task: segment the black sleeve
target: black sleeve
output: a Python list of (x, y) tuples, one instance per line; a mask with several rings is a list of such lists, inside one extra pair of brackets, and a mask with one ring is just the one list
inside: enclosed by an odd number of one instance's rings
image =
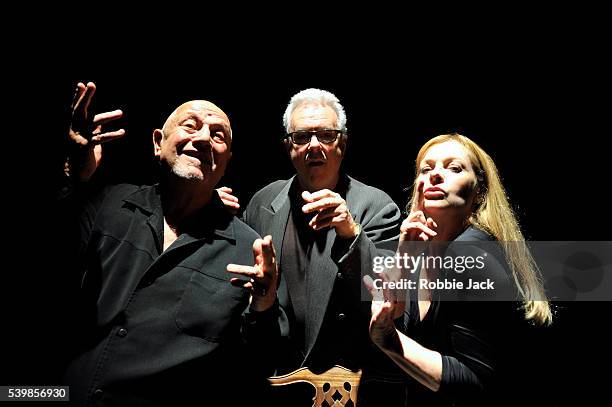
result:
[(452, 398), (459, 396), (468, 396), (473, 393), (476, 394), (483, 389), (483, 384), (476, 374), (469, 368), (453, 356), (442, 356), (442, 377), (439, 391)]
[(442, 375), (439, 391), (441, 395), (454, 401), (472, 401), (483, 397), (496, 377), (499, 362), (501, 338), (512, 333), (506, 331), (516, 304), (513, 300), (511, 273), (497, 242), (481, 242), (481, 244), (465, 244), (453, 247), (454, 255), (477, 257), (486, 253), (483, 269), (469, 273), (465, 271), (459, 276), (446, 269), (445, 274), (447, 278), (456, 278), (464, 282), (464, 287), (468, 286), (470, 278), (479, 281), (489, 279), (494, 282), (495, 290), (467, 290), (467, 294), (460, 293), (453, 301), (446, 301), (439, 305), (446, 310), (437, 323), (446, 324), (442, 329), (445, 333), (446, 351), (442, 353)]
[(247, 308), (243, 314), (242, 323), (242, 331), (243, 337), (254, 359), (260, 373), (267, 377), (273, 374), (278, 363), (277, 356), (277, 351), (281, 345), (282, 340), (288, 336), (288, 322), (285, 314), (279, 304), (277, 299), (272, 307), (265, 311), (257, 312)]
[(494, 343), (490, 335), (482, 330), (478, 331), (472, 327), (468, 328), (464, 325), (452, 324), (449, 330), (450, 349), (442, 355), (442, 374), (439, 393), (446, 398), (453, 400), (473, 400), (479, 397), (495, 373)]

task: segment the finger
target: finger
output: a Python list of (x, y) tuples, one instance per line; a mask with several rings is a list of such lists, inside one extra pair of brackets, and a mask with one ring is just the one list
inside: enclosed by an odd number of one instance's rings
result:
[(225, 199), (235, 202), (239, 201), (237, 197), (233, 195), (232, 196), (233, 189), (228, 187), (222, 186), (224, 187), (217, 188), (216, 190), (220, 196), (221, 196)]
[(416, 237), (415, 230), (417, 231), (419, 230), (412, 227), (412, 224), (411, 224), (410, 224), (405, 227), (401, 228), (400, 233), (400, 240), (415, 240)]
[(338, 197), (328, 197), (309, 203), (305, 204), (302, 208), (303, 213), (310, 213), (323, 210), (324, 209), (338, 206), (345, 203), (343, 199)]
[(390, 322), (394, 307), (394, 304), (386, 300), (380, 308), (380, 311), (378, 315), (380, 319), (381, 322)]
[[(383, 292), (383, 299), (388, 302), (395, 303), (397, 302), (398, 295), (397, 291), (402, 291), (398, 289), (394, 289), (386, 288), (382, 290)], [(384, 274), (382, 278), (384, 282), (388, 283), (394, 280), (385, 275)], [(385, 287), (389, 287), (388, 285)]]
[(274, 265), (275, 269), (276, 267), (276, 253), (272, 238), (271, 234), (266, 236), (265, 235), (264, 240), (267, 240), (269, 243), (269, 249), (271, 253), (270, 256)]
[(411, 212), (407, 219), (408, 219), (412, 222), (420, 222), (424, 224), (426, 223), (426, 218), (424, 212), (420, 210), (416, 210), (418, 211)]
[(340, 197), (340, 195), (328, 189), (324, 189), (311, 193), (309, 193), (309, 198), (308, 202), (313, 202), (324, 198), (331, 197)]
[(221, 188), (225, 188), (225, 190), (230, 190), (231, 192), (231, 189), (226, 187), (222, 187), (216, 190), (220, 198), (225, 206), (229, 208), (235, 209), (239, 209), (240, 205), (237, 197), (222, 191), (224, 190)]
[(420, 233), (419, 235), (419, 239), (423, 241), (428, 241), (430, 239), (428, 235), (424, 233)]
[(69, 137), (78, 145), (85, 146), (90, 142), (77, 131), (75, 129), (71, 128), (69, 132)]
[(218, 190), (218, 193), (221, 198), (225, 201), (229, 201), (234, 203), (238, 203), (239, 201), (237, 197), (228, 193)]
[(424, 233), (430, 236), (430, 237), (434, 237), (437, 236), (437, 232), (431, 229), (427, 226), (425, 224), (419, 223), (413, 223), (414, 228), (419, 230)]
[(320, 230), (331, 226), (333, 222), (333, 218), (328, 218), (323, 220), (319, 220), (315, 222), (311, 222), (310, 225), (313, 230)]
[(377, 307), (375, 315), (373, 312), (374, 323), (379, 327), (382, 327), (388, 324), (392, 323), (391, 317), (393, 308), (393, 304), (387, 301), (384, 301)]
[(377, 290), (374, 285), (374, 281), (371, 276), (367, 275), (365, 275), (362, 279), (364, 285), (373, 298)]
[(302, 206), (302, 211), (305, 213), (310, 213), (322, 210), (330, 206), (330, 201), (327, 197), (326, 199), (308, 203)]
[(259, 271), (256, 267), (233, 264), (229, 264), (226, 266), (226, 270), (231, 273), (251, 278), (259, 277)]
[(437, 236), (437, 233), (421, 223), (416, 222), (414, 223), (410, 223), (402, 227), (400, 235), (400, 242), (415, 241), (420, 241), (424, 240), (421, 236), (422, 233), (428, 236), (428, 240), (430, 240)]
[(425, 214), (421, 211), (419, 211), (418, 214), (417, 220), (422, 223), (425, 224), (427, 222)]
[(411, 228), (411, 224), (414, 223), (410, 216), (409, 217), (405, 219), (402, 223), (400, 227), (400, 231), (402, 232), (406, 232)]
[(409, 230), (409, 225), (412, 223), (410, 219), (408, 218), (406, 218), (401, 224), (400, 228), (400, 232), (403, 233), (407, 233)]
[(433, 230), (433, 228), (437, 228), (437, 225), (435, 221), (430, 217), (426, 219), (428, 220), (427, 221), (426, 224), (429, 228)]
[(347, 221), (351, 216), (347, 212), (339, 211), (338, 212), (337, 207), (333, 212), (329, 212), (325, 214), (319, 213), (313, 217), (309, 224), (314, 230), (318, 230), (322, 229), (326, 227), (335, 227)]
[(406, 220), (410, 222), (414, 222), (419, 221), (419, 223), (422, 219), (422, 223), (425, 223), (425, 216), (423, 212), (424, 211), (418, 210), (414, 211), (413, 211), (408, 215)]
[(318, 218), (315, 224), (317, 225), (317, 230), (325, 227), (335, 227), (340, 226), (343, 224), (350, 223), (350, 216), (345, 212), (341, 212), (339, 213), (335, 213), (328, 217), (322, 219)]
[(81, 96), (75, 107), (75, 112), (82, 116), (87, 116), (87, 109), (89, 109), (89, 106), (93, 97), (94, 93), (96, 93), (96, 85), (92, 82), (88, 82), (84, 92)]
[(275, 255), (273, 246), (271, 236), (267, 235), (269, 236), (264, 237), (262, 244), (262, 252), (264, 265), (265, 265), (267, 270), (275, 268)]
[(78, 98), (74, 104), (73, 109), (73, 122), (79, 123), (80, 122), (84, 122), (86, 114), (84, 111), (84, 99), (86, 98), (87, 88), (84, 84), (83, 87), (79, 88), (77, 94)]
[(95, 92), (95, 86), (90, 81), (87, 86), (79, 87), (81, 90), (79, 97), (73, 108), (73, 121), (85, 121), (87, 114), (87, 109), (89, 105), (88, 100), (91, 101), (91, 97), (93, 96), (93, 92)]
[(82, 96), (86, 88), (84, 84), (81, 82), (79, 82), (76, 87), (71, 106), (71, 109), (74, 110)]
[(418, 229), (419, 229), (424, 233), (431, 238), (438, 236), (438, 232), (437, 232), (434, 230), (429, 228), (421, 223), (417, 223), (416, 225)]
[(95, 125), (102, 125), (111, 121), (116, 120), (122, 117), (123, 115), (123, 111), (119, 109), (111, 111), (97, 114), (94, 116), (93, 123)]
[(418, 222), (409, 222), (401, 227), (400, 231), (409, 235), (420, 234), (420, 232), (426, 233), (432, 237), (436, 236), (438, 233), (431, 229), (422, 223)]
[(318, 213), (310, 220), (309, 225), (312, 226), (316, 223), (320, 222), (328, 218), (338, 215), (337, 211), (337, 207), (333, 207), (329, 208), (326, 208), (322, 210), (322, 211)]
[(240, 207), (239, 203), (226, 199), (226, 197), (222, 196), (220, 196), (221, 199), (224, 205), (229, 208), (236, 209), (240, 209)]
[(363, 282), (366, 288), (370, 293), (373, 301), (382, 301), (383, 297), (382, 290), (380, 289), (375, 288), (374, 281), (369, 275), (365, 275), (362, 279)]
[(84, 97), (83, 101), (84, 103), (83, 112), (87, 112), (91, 103), (91, 102), (96, 90), (96, 85), (92, 82), (88, 82), (86, 91)]
[(264, 238), (264, 239), (269, 241), (272, 252), (275, 257), (276, 255), (275, 250), (273, 242), (272, 237), (271, 235), (266, 235)]
[(374, 288), (373, 280), (370, 275), (365, 275), (362, 279), (365, 286), (367, 290), (371, 292)]
[[(389, 289), (387, 284), (383, 287), (383, 297), (384, 301), (393, 302), (397, 301), (396, 300), (395, 290), (393, 289)], [(383, 282), (388, 283), (395, 280), (389, 276), (388, 272), (384, 272), (380, 274), (380, 278), (381, 278)]]
[(123, 137), (126, 133), (124, 129), (119, 129), (119, 130), (111, 132), (102, 133), (92, 136), (91, 141), (94, 145), (104, 143), (118, 139)]
[(252, 249), (255, 262), (255, 264), (262, 264), (263, 262), (262, 244), (263, 240), (259, 238), (254, 241)]
[(405, 298), (406, 291), (404, 289), (396, 288), (388, 288), (390, 287), (389, 283), (398, 283), (401, 279), (401, 273), (394, 273), (387, 271), (380, 274), (380, 277), (385, 284), (382, 291), (383, 297), (384, 300), (395, 304), (399, 302), (398, 298)]

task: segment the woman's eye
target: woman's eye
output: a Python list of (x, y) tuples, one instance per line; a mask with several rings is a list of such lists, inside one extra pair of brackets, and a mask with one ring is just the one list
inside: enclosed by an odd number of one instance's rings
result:
[(462, 168), (458, 166), (453, 166), (449, 167), (450, 170), (456, 173), (460, 173), (462, 170)]
[(428, 167), (424, 167), (420, 169), (420, 173), (423, 174), (428, 173), (426, 172), (430, 171), (430, 168)]

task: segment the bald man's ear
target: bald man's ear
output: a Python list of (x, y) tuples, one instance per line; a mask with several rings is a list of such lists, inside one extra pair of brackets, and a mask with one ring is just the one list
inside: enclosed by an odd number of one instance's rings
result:
[(153, 135), (154, 155), (157, 157), (159, 157), (161, 153), (161, 145), (163, 138), (163, 134), (162, 130), (158, 129), (153, 130)]

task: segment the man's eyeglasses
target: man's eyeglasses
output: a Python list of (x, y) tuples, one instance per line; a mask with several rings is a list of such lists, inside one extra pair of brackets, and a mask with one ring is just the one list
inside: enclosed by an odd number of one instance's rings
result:
[(341, 130), (329, 129), (322, 129), (320, 130), (301, 130), (289, 133), (288, 132), (288, 136), (294, 144), (301, 145), (308, 144), (311, 140), (312, 136), (314, 135), (320, 143), (326, 144), (330, 144), (336, 141), (338, 137), (342, 132)]

